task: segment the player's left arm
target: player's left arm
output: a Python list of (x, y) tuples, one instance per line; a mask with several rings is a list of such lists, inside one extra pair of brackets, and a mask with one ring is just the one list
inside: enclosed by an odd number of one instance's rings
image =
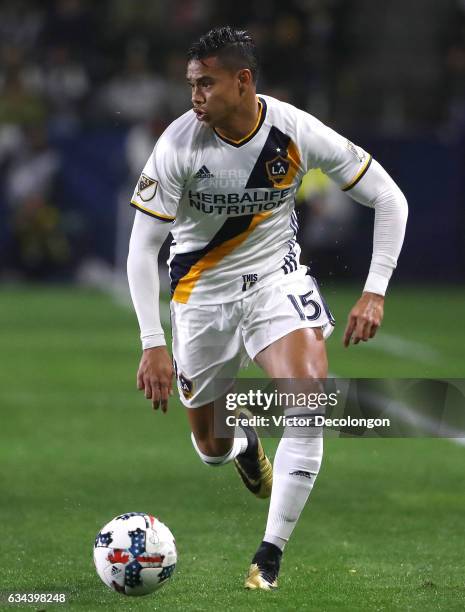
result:
[(351, 188), (346, 191), (352, 198), (364, 205), (374, 208), (375, 213), (374, 224), (372, 259), (367, 279), (361, 296), (349, 313), (346, 327), (343, 338), (344, 346), (348, 347), (351, 341), (356, 344), (374, 337), (382, 321), (384, 312), (384, 298), (390, 279), (395, 268), (403, 243), (408, 213), (408, 207), (406, 199), (399, 187), (376, 160), (371, 160), (370, 166), (362, 178)]
[(298, 122), (308, 167), (319, 167), (346, 192), (356, 201), (366, 206), (373, 208), (375, 212), (372, 259), (367, 279), (361, 296), (350, 312), (343, 340), (346, 347), (352, 342), (356, 344), (374, 337), (382, 321), (384, 312), (384, 297), (403, 244), (408, 213), (407, 201), (401, 190), (381, 165), (366, 152), (303, 111)]

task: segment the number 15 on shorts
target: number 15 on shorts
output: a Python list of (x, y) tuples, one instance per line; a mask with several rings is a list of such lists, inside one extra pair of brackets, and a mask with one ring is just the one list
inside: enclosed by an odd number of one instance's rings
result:
[(321, 305), (311, 297), (315, 291), (313, 289), (302, 295), (297, 296), (289, 294), (287, 296), (299, 316), (301, 320), (315, 321), (321, 314)]

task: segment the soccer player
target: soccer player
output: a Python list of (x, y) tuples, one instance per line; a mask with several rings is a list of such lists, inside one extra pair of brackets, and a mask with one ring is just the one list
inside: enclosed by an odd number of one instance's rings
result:
[[(245, 425), (233, 439), (214, 437), (214, 402), (228, 390), (219, 388), (218, 380), (234, 379), (244, 357), (252, 358), (270, 378), (319, 380), (327, 377), (326, 337), (332, 332), (334, 320), (307, 268), (300, 264), (294, 196), (303, 176), (310, 168), (320, 168), (360, 204), (375, 208), (373, 254), (364, 290), (350, 313), (344, 335), (345, 347), (373, 338), (383, 318), (384, 295), (402, 245), (407, 217), (407, 201), (393, 180), (370, 155), (305, 112), (273, 98), (255, 93), (258, 69), (255, 43), (247, 32), (223, 26), (204, 34), (188, 51), (187, 80), (191, 88), (193, 108), (174, 121), (161, 136), (143, 170), (131, 201), (136, 210), (128, 257), (128, 275), (132, 298), (140, 326), (143, 351), (136, 382), (154, 407), (166, 412), (174, 372), (182, 402), (186, 405), (194, 449), (205, 464), (218, 467), (233, 460), (245, 485), (259, 497), (271, 497), (264, 538), (254, 557), (244, 586), (267, 590), (276, 587), (282, 553), (312, 489), (322, 461), (322, 436), (306, 432), (304, 427), (288, 427), (278, 446), (272, 469), (254, 429)], [(173, 363), (169, 355), (159, 317), (158, 253), (169, 232), (173, 235), (170, 258)]]

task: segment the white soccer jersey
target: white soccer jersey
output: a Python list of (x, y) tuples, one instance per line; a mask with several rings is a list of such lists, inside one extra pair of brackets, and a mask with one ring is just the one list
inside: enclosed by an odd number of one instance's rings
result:
[(173, 239), (169, 261), (172, 297), (175, 302), (197, 304), (223, 303), (239, 299), (263, 285), (276, 282), (299, 268), (300, 249), (296, 241), (297, 220), (294, 209), (296, 191), (304, 174), (312, 168), (320, 168), (344, 190), (350, 190), (365, 174), (371, 164), (371, 156), (305, 112), (268, 96), (259, 95), (259, 118), (251, 133), (239, 141), (226, 139), (213, 129), (199, 122), (191, 109), (169, 126), (160, 138), (142, 173), (131, 202), (134, 207), (160, 220), (171, 223)]

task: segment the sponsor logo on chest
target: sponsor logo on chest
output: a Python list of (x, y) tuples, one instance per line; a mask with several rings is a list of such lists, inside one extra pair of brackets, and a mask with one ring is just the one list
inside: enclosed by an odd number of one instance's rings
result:
[(287, 200), (291, 191), (290, 187), (285, 189), (247, 189), (239, 192), (222, 190), (218, 191), (200, 190), (195, 190), (189, 189), (187, 193), (188, 203), (189, 207), (206, 214), (242, 215), (268, 211), (280, 208)]

